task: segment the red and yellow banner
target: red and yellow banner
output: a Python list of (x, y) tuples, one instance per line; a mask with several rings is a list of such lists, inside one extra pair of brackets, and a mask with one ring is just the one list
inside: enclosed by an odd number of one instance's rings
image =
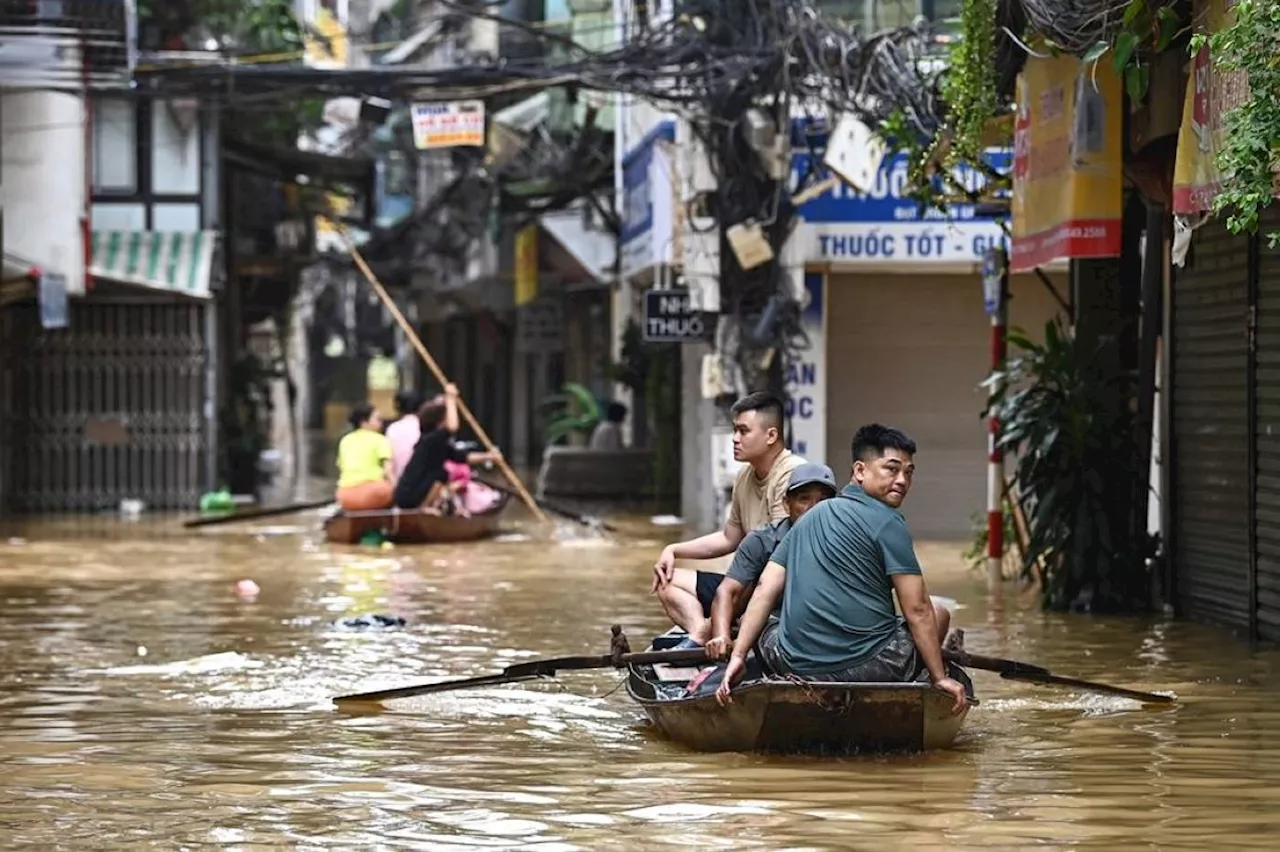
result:
[(1122, 92), (1120, 80), (1107, 61), (1086, 63), (1072, 56), (1042, 58), (1030, 57), (1018, 81), (1012, 211), (1011, 272), (1026, 271), (1055, 260), (1114, 257), (1120, 255), (1122, 206)]
[[(1210, 209), (1214, 198), (1219, 193), (1221, 177), (1216, 164), (1216, 156), (1222, 144), (1224, 113), (1248, 99), (1247, 75), (1240, 71), (1223, 71), (1214, 68), (1207, 43), (1195, 54), (1187, 86), (1174, 169), (1173, 208), (1174, 214), (1193, 214)], [(1192, 5), (1198, 33), (1214, 34), (1230, 24), (1234, 14), (1235, 0), (1198, 0)]]

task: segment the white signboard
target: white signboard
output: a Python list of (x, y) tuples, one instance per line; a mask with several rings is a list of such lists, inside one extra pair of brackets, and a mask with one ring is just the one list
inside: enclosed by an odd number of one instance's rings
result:
[(811, 260), (845, 264), (878, 264), (900, 262), (923, 263), (980, 263), (989, 249), (1006, 245), (999, 223), (978, 220), (966, 222), (854, 223), (802, 223), (798, 239), (806, 241), (805, 257)]
[(418, 150), (425, 150), (466, 146), (485, 146), (485, 105), (480, 99), (456, 102), (423, 104), (413, 104), (411, 112), (415, 146)]
[(664, 121), (651, 130), (622, 160), (622, 176), (621, 273), (627, 279), (644, 270), (670, 262), (674, 230), (674, 199), (670, 161), (659, 145), (663, 142), (671, 142), (674, 138), (674, 122)]
[(802, 314), (802, 322), (810, 344), (787, 369), (784, 379), (788, 402), (788, 418), (792, 451), (812, 462), (829, 464), (836, 473), (839, 480), (844, 462), (838, 459), (834, 462), (826, 457), (825, 437), (826, 417), (826, 352), (823, 317), (824, 313), (825, 277), (822, 273), (805, 273), (805, 284), (807, 303)]

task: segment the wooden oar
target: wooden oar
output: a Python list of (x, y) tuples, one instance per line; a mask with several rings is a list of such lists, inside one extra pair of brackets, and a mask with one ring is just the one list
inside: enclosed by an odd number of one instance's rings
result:
[(372, 703), (433, 693), (504, 684), (553, 676), (559, 671), (621, 667), (634, 664), (679, 663), (705, 663), (709, 661), (704, 649), (681, 650), (554, 658), (517, 664), (504, 668), (500, 674), (395, 688), (334, 697), (334, 702), (339, 704)]
[(961, 666), (998, 673), (1004, 679), (1047, 685), (1070, 687), (1128, 698), (1145, 703), (1173, 704), (1177, 700), (1171, 696), (1129, 689), (1096, 682), (1056, 675), (1045, 668), (1033, 664), (963, 652), (948, 651), (944, 651), (944, 658)]
[[(400, 326), (405, 335), (442, 387), (450, 383), (443, 371), (422, 342), (417, 334), (368, 265), (344, 228), (338, 228), (338, 232), (353, 260), (382, 302)], [(457, 403), (459, 413), (475, 433), (488, 452), (495, 455), (495, 463), (536, 518), (544, 524), (550, 522), (519, 478), (506, 462), (487, 433), (478, 422), (460, 396)]]
[[(581, 514), (544, 500), (539, 500), (538, 505), (545, 510), (588, 527), (598, 527), (608, 532), (616, 532), (616, 528), (604, 521)], [(499, 492), (518, 497), (518, 493), (504, 485), (477, 477), (476, 481)]]
[(292, 504), (285, 506), (229, 513), (187, 520), (183, 524), (184, 528), (193, 528), (290, 514), (330, 506), (334, 501), (332, 497), (322, 500)]

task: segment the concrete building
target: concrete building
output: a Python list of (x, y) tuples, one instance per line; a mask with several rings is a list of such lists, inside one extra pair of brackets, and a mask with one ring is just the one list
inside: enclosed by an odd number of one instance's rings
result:
[[(21, 69), (0, 65), (0, 166), (5, 176), (0, 195), (4, 208), (4, 288), (0, 303), (0, 510), (90, 510), (116, 506), (126, 498), (159, 507), (190, 507), (214, 478), (216, 434), (215, 419), (219, 209), (216, 117), (194, 102), (131, 97), (126, 92), (125, 3), (33, 5), (35, 20), (11, 22), (0, 55), (20, 46), (30, 54), (31, 63)], [(97, 47), (78, 49), (77, 27), (119, 28), (117, 51), (102, 55)], [(38, 18), (91, 13), (102, 19)], [(73, 93), (50, 90), (80, 82)]]
[[(916, 487), (905, 511), (917, 535), (961, 538), (970, 535), (973, 515), (983, 509), (986, 489), (987, 427), (980, 417), (986, 397), (979, 387), (990, 369), (990, 321), (984, 313), (978, 266), (985, 249), (1003, 240), (999, 224), (979, 216), (972, 205), (955, 205), (945, 219), (932, 210), (922, 216), (915, 203), (902, 196), (906, 163), (890, 154), (869, 194), (841, 184), (800, 205), (800, 221), (780, 257), (793, 295), (802, 305), (808, 346), (787, 369), (786, 384), (791, 403), (788, 430), (793, 449), (844, 474), (850, 465), (849, 442), (858, 425), (876, 420), (906, 429), (920, 444)], [(621, 278), (615, 301), (615, 336), (632, 317), (646, 318), (646, 291), (684, 285), (694, 311), (719, 314), (719, 236), (714, 222), (691, 221), (686, 203), (700, 192), (715, 191), (715, 179), (684, 119), (644, 103), (622, 99), (618, 123), (617, 193), (623, 222)], [(720, 525), (737, 464), (733, 463), (728, 420), (703, 393), (705, 362), (712, 352), (713, 331), (689, 328), (681, 344), (682, 516), (697, 529), (710, 529)], [(1012, 278), (1011, 322), (1035, 335), (1061, 306), (1041, 279), (1029, 275)], [(808, 152), (793, 154), (793, 182), (810, 168)], [(1065, 276), (1058, 270), (1046, 275), (1059, 294), (1067, 292)], [(833, 3), (833, 13), (871, 14), (873, 3), (846, 10)], [(632, 13), (619, 1), (614, 10), (624, 24)], [(973, 174), (960, 175), (966, 186), (979, 179)], [(1008, 161), (1008, 151), (993, 154)]]

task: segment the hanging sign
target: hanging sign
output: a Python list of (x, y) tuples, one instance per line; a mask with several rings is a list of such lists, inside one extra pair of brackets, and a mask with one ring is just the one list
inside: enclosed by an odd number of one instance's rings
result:
[(39, 281), (39, 301), (42, 329), (65, 329), (68, 325), (68, 297), (66, 276), (42, 270)]
[(1030, 56), (1018, 80), (1012, 208), (1011, 272), (1022, 272), (1061, 259), (1108, 258), (1120, 255), (1123, 177), (1122, 170), (1122, 85), (1110, 62), (1089, 62), (1067, 55), (1055, 57)]
[(701, 314), (692, 308), (687, 290), (650, 290), (645, 293), (645, 304), (643, 338), (647, 342), (696, 342), (704, 339), (705, 329)]
[[(1216, 164), (1216, 156), (1222, 144), (1224, 132), (1223, 115), (1249, 100), (1248, 76), (1241, 70), (1224, 70), (1214, 67), (1207, 42), (1194, 56), (1187, 86), (1175, 158), (1173, 189), (1173, 213), (1192, 214), (1211, 209), (1214, 197), (1219, 193), (1221, 176)], [(1198, 32), (1213, 35), (1233, 22), (1235, 3), (1231, 0), (1195, 0), (1192, 19)]]
[(984, 300), (984, 310), (990, 316), (996, 316), (1002, 308), (1004, 285), (1005, 258), (1002, 250), (994, 248), (988, 250), (983, 258), (981, 270)]
[(516, 307), (521, 307), (535, 300), (538, 294), (538, 234), (539, 226), (535, 223), (520, 229), (515, 236), (514, 259), (514, 281), (515, 287), (514, 300)]
[(425, 150), (466, 146), (485, 146), (485, 104), (480, 99), (457, 102), (413, 104), (411, 113), (415, 147), (419, 150)]
[(826, 349), (823, 318), (826, 276), (823, 272), (806, 272), (804, 276), (805, 292), (804, 304), (801, 317), (807, 344), (785, 368), (784, 379), (787, 400), (785, 414), (788, 421), (789, 447), (793, 452), (812, 461), (825, 462), (826, 394), (828, 379), (826, 375)]

